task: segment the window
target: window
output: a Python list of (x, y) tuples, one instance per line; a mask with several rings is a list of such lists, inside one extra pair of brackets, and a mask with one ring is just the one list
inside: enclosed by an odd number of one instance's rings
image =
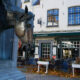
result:
[(50, 43), (42, 43), (41, 46), (41, 58), (48, 59), (50, 59)]
[[(61, 46), (58, 48), (58, 58), (69, 59), (76, 59), (76, 57), (78, 57), (80, 53), (80, 49), (79, 51), (80, 47), (80, 40), (79, 39), (77, 40), (76, 38), (76, 42), (74, 39), (69, 40), (65, 39), (63, 40), (59, 40), (62, 42), (58, 44)], [(62, 51), (61, 52), (61, 50), (62, 50)]]
[(59, 10), (57, 9), (51, 9), (53, 10), (48, 10), (47, 13), (47, 25), (50, 26), (58, 26), (59, 18)]
[(68, 24), (71, 25), (80, 25), (80, 7), (72, 7), (68, 8)]
[(24, 2), (30, 2), (30, 0), (24, 0)]
[(32, 4), (33, 6), (38, 5), (40, 5), (40, 0), (32, 0)]

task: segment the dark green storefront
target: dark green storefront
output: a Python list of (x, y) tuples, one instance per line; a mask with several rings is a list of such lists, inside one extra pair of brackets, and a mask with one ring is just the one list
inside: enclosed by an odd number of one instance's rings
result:
[[(80, 32), (59, 32), (57, 33), (51, 33), (45, 34), (47, 33), (39, 34), (34, 34), (34, 38), (36, 39), (37, 38), (44, 37), (42, 38), (49, 37), (54, 37), (57, 42), (57, 45), (55, 45), (56, 47), (56, 53), (57, 51), (56, 56), (58, 59), (65, 59), (70, 58), (74, 59), (79, 56), (80, 56)], [(53, 44), (53, 46), (54, 46), (54, 45)]]

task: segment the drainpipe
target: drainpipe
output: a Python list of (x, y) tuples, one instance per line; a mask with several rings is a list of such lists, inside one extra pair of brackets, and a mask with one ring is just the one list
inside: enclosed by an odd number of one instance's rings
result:
[(62, 50), (62, 39), (60, 42), (60, 59), (64, 58), (63, 57)]

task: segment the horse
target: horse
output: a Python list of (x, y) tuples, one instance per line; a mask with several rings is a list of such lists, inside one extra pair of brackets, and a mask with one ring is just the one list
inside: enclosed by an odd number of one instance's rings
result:
[(14, 28), (14, 30), (19, 39), (22, 41), (23, 46), (29, 47), (28, 46), (32, 49), (33, 49), (33, 34), (34, 20), (34, 14), (33, 13), (28, 11), (28, 7), (26, 5), (25, 10), (22, 9), (18, 7), (11, 3), (11, 0), (0, 0), (0, 33), (5, 30), (10, 28)]

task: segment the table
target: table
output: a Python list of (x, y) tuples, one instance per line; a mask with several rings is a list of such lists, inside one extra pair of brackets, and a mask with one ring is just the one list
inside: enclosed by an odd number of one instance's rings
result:
[(40, 65), (45, 65), (46, 67), (46, 72), (44, 73), (48, 73), (48, 69), (49, 61), (37, 61), (38, 67), (38, 71), (37, 72), (41, 71), (40, 70)]
[(80, 64), (73, 63), (72, 65), (72, 69), (73, 75), (74, 77), (74, 68), (80, 68)]

